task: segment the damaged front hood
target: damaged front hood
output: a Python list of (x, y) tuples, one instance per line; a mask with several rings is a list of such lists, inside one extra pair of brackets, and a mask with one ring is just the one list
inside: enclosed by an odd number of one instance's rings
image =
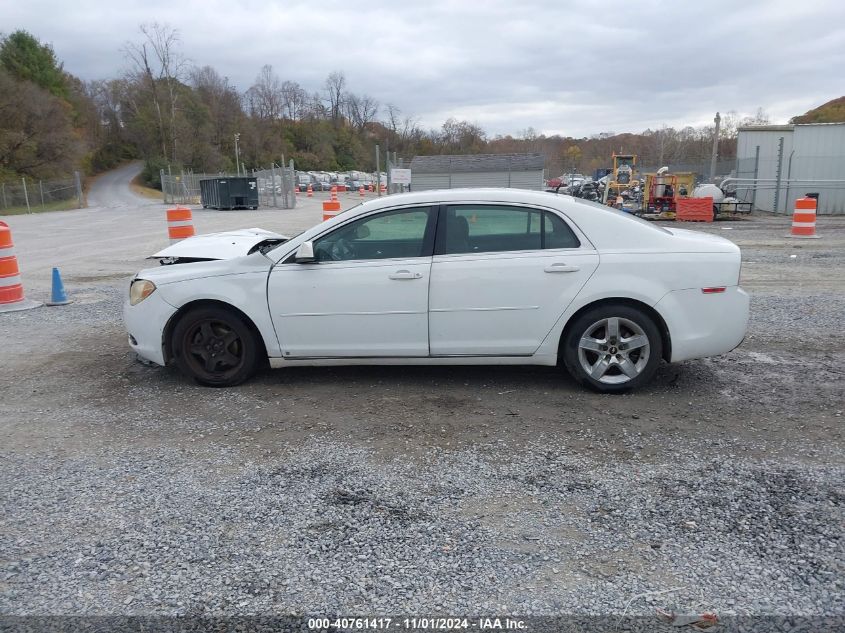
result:
[(231, 259), (247, 255), (259, 245), (265, 243), (272, 245), (283, 243), (289, 239), (285, 236), (258, 228), (251, 228), (217, 233), (200, 235), (184, 239), (150, 256), (151, 259), (194, 261)]

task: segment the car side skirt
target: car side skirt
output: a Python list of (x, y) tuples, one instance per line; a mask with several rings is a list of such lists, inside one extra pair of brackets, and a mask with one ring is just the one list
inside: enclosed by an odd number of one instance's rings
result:
[(277, 368), (297, 366), (338, 366), (383, 365), (468, 365), (472, 366), (483, 365), (535, 365), (554, 366), (558, 362), (557, 354), (551, 355), (513, 356), (448, 356), (426, 357), (379, 357), (323, 358), (306, 358), (288, 359), (276, 357), (269, 357), (269, 363), (272, 368)]

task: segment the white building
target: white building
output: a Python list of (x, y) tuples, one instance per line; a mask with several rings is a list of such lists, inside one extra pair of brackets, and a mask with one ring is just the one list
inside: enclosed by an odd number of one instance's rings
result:
[(810, 192), (819, 193), (818, 213), (833, 214), (845, 214), (845, 123), (752, 126), (739, 128), (737, 152), (737, 197), (744, 202), (752, 202), (758, 210), (791, 214), (796, 199)]

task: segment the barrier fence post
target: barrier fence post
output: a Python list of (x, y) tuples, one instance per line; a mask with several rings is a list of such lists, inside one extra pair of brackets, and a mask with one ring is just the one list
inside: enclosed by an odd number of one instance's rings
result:
[(41, 207), (43, 210), (44, 206), (44, 198), (43, 185), (43, 181), (39, 179), (39, 184), (41, 203)]
[(166, 203), (170, 202), (168, 199), (167, 190), (165, 180), (164, 169), (160, 169), (160, 180), (163, 197), (163, 202)]
[(75, 183), (77, 198), (78, 208), (83, 208), (83, 195), (79, 170), (74, 172)]
[(26, 186), (25, 177), (23, 177), (22, 180), (24, 193), (25, 195), (25, 199), (28, 213), (31, 213), (30, 202), (29, 204), (28, 194)]
[(271, 176), (271, 181), (272, 185), (271, 186), (273, 205), (274, 208), (278, 208), (276, 194), (275, 171), (275, 165), (272, 161), (270, 166)]

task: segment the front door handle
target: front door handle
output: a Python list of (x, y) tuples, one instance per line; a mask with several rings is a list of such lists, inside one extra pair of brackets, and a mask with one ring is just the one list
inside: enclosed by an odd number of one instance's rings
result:
[(394, 273), (389, 275), (389, 278), (393, 280), (407, 280), (418, 279), (422, 278), (422, 273), (417, 272), (413, 273), (407, 270), (399, 270)]
[(575, 265), (568, 265), (562, 262), (558, 262), (545, 267), (544, 271), (548, 273), (555, 273), (576, 272), (580, 270), (580, 267)]

